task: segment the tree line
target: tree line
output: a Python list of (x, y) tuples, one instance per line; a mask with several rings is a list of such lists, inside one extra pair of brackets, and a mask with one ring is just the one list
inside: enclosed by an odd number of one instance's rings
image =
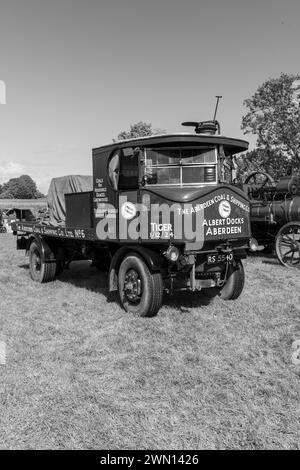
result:
[(268, 172), (276, 179), (282, 175), (285, 169), (290, 164), (299, 171), (300, 167), (300, 75), (288, 74), (283, 73), (277, 78), (268, 80), (263, 83), (252, 96), (244, 101), (247, 111), (242, 120), (241, 128), (245, 134), (252, 134), (256, 136), (257, 140), (255, 149), (242, 155), (238, 159), (245, 173), (258, 170)]
[(40, 198), (45, 196), (37, 189), (36, 184), (32, 178), (28, 175), (22, 175), (17, 178), (12, 178), (7, 182), (0, 185), (0, 199), (35, 199)]

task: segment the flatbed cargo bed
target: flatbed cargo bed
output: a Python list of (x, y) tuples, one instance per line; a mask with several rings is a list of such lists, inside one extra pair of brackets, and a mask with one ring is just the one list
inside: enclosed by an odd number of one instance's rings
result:
[(21, 236), (23, 231), (24, 234), (30, 234), (30, 233), (60, 238), (95, 241), (97, 238), (94, 229), (88, 229), (84, 228), (72, 227), (56, 226), (47, 224), (41, 224), (34, 222), (16, 222), (13, 227), (14, 231), (17, 231), (19, 236)]

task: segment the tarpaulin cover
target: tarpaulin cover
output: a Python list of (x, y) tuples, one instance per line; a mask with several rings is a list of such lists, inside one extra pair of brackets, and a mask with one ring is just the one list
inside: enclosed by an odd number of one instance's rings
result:
[(47, 197), (47, 201), (49, 212), (49, 224), (57, 226), (58, 225), (64, 225), (66, 217), (65, 198), (65, 194), (82, 192), (89, 191), (93, 191), (93, 180), (92, 176), (82, 175), (70, 175), (51, 179), (50, 185)]

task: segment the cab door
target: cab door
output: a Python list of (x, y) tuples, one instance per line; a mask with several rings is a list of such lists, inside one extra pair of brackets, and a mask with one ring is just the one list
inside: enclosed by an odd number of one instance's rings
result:
[(118, 238), (120, 242), (127, 243), (138, 242), (139, 238), (139, 186), (139, 150), (134, 149), (131, 147), (125, 147), (120, 150), (120, 163), (118, 181), (118, 210), (119, 214), (118, 221)]

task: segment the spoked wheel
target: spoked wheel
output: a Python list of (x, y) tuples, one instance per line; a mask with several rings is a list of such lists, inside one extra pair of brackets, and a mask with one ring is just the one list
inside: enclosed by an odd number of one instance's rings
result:
[(246, 178), (244, 184), (250, 184), (248, 185), (263, 188), (266, 186), (275, 186), (275, 181), (272, 177), (272, 176), (265, 172), (261, 171), (257, 171), (250, 173)]
[(54, 280), (56, 273), (57, 265), (56, 261), (45, 263), (42, 250), (38, 243), (35, 241), (33, 241), (30, 246), (29, 251), (29, 267), (30, 275), (33, 280), (37, 282), (42, 283), (48, 282)]
[(254, 171), (247, 176), (244, 183), (248, 189), (244, 188), (244, 190), (247, 191), (249, 199), (261, 199), (265, 191), (276, 186), (276, 184), (272, 176), (265, 172), (261, 171)]
[(161, 273), (151, 273), (143, 260), (137, 255), (133, 253), (132, 254), (128, 254), (121, 264), (119, 271), (118, 279), (120, 300), (125, 310), (141, 317), (151, 316), (155, 316), (162, 304), (163, 292), (163, 285)]
[(290, 222), (283, 226), (279, 231), (276, 237), (275, 244), (276, 254), (281, 264), (287, 267), (291, 268), (300, 267), (300, 222)]

